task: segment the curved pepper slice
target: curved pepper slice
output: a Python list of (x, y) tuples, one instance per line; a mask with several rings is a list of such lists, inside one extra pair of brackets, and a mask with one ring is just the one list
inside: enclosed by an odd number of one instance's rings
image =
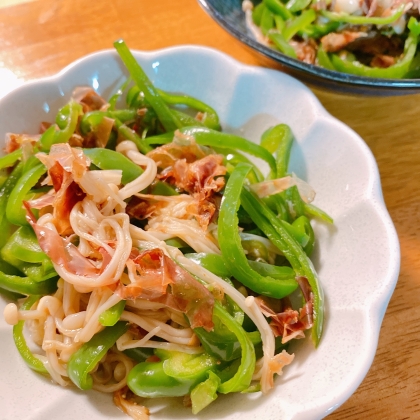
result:
[(90, 373), (115, 343), (118, 338), (127, 331), (128, 327), (125, 322), (117, 322), (114, 326), (106, 328), (93, 336), (91, 340), (86, 343), (72, 355), (68, 363), (67, 372), (72, 382), (78, 387), (83, 390), (91, 389), (93, 385), (93, 380)]
[[(48, 372), (41, 360), (35, 355), (31, 351), (27, 343), (23, 333), (25, 321), (21, 320), (13, 328), (13, 337), (16, 347), (26, 364), (33, 370), (40, 373), (44, 374), (48, 374)], [(41, 296), (34, 295), (27, 298), (27, 299), (21, 307), (20, 310), (29, 310), (37, 300), (39, 300)]]
[(241, 163), (235, 169), (232, 173), (226, 185), (219, 217), (219, 243), (223, 258), (228, 269), (236, 279), (257, 293), (270, 297), (279, 298), (286, 296), (296, 289), (296, 282), (281, 281), (268, 277), (262, 276), (250, 267), (242, 246), (238, 230), (238, 222), (237, 213), (242, 187), (245, 179), (252, 165)]
[(311, 287), (314, 297), (314, 321), (312, 329), (312, 337), (316, 346), (318, 345), (322, 334), (323, 326), (324, 313), (323, 292), (313, 265), (311, 261), (305, 253), (301, 246), (287, 231), (271, 210), (258, 198), (244, 187), (241, 194), (241, 203), (245, 209), (250, 215), (256, 224), (267, 236), (276, 247), (283, 253), (298, 276), (306, 277)]
[(82, 113), (82, 107), (78, 102), (71, 101), (63, 107), (59, 112), (67, 118), (62, 120), (62, 124), (61, 125), (62, 129), (60, 130), (59, 126), (51, 125), (42, 135), (39, 141), (40, 147), (43, 152), (48, 152), (53, 144), (63, 143), (67, 143), (76, 130), (79, 115)]
[(152, 106), (159, 118), (162, 124), (167, 131), (171, 131), (181, 127), (180, 122), (170, 110), (167, 105), (141, 67), (136, 60), (123, 40), (119, 40), (114, 43), (114, 46), (128, 70), (132, 78), (144, 95), (148, 103)]
[(47, 172), (47, 168), (42, 164), (38, 164), (33, 167), (22, 175), (17, 182), (10, 194), (6, 209), (6, 216), (10, 223), (17, 225), (28, 225), (26, 218), (26, 211), (23, 207), (23, 202), (26, 196), (29, 192), (37, 183), (42, 176)]

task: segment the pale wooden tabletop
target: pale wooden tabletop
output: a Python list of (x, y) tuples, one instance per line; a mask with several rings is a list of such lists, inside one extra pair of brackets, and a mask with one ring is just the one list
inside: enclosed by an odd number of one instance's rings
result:
[[(381, 176), (384, 198), (399, 235), (401, 250), (401, 271), (397, 286), (384, 319), (375, 360), (367, 376), (354, 395), (328, 418), (332, 420), (386, 419), (399, 420), (420, 418), (420, 218), (420, 140), (419, 95), (396, 97), (369, 97), (345, 95), (311, 88), (329, 112), (359, 133), (371, 149), (377, 161)], [(215, 48), (246, 64), (265, 66), (269, 65), (234, 39), (209, 18), (195, 0), (139, 0), (135, 1), (125, 0), (37, 0), (0, 8), (0, 70), (9, 69), (22, 81), (53, 74), (80, 57), (95, 51), (111, 48), (114, 40), (122, 37), (132, 49), (151, 50), (183, 44), (202, 45)]]

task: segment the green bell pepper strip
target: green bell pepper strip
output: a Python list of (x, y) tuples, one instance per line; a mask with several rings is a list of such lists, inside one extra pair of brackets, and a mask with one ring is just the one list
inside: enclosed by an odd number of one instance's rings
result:
[(0, 169), (2, 169), (10, 167), (15, 165), (17, 161), (21, 159), (22, 157), (22, 149), (20, 148), (12, 152), (1, 157), (0, 158)]
[(263, 9), (261, 16), (260, 25), (259, 25), (261, 30), (264, 35), (267, 35), (274, 27), (275, 23), (273, 14), (271, 10), (266, 7), (266, 8)]
[(305, 9), (311, 4), (312, 0), (288, 0), (285, 7), (293, 13), (295, 13), (301, 11)]
[(129, 357), (138, 362), (143, 362), (150, 357), (153, 356), (154, 353), (152, 348), (142, 347), (138, 347), (136, 348), (135, 348), (123, 350), (123, 353), (127, 355)]
[(58, 276), (48, 278), (44, 281), (38, 281), (27, 276), (22, 276), (22, 272), (18, 268), (6, 261), (0, 258), (0, 287), (4, 290), (14, 293), (17, 293), (23, 295), (31, 295), (35, 294), (44, 295), (52, 293), (57, 289), (57, 284)]
[(312, 254), (315, 244), (315, 235), (312, 227), (309, 220), (306, 216), (302, 215), (293, 222), (292, 226), (304, 234), (308, 237), (308, 240), (306, 244), (302, 246), (306, 254), (309, 256)]
[(115, 110), (116, 106), (116, 104), (123, 94), (124, 92), (132, 81), (130, 77), (121, 85), (121, 86), (117, 91), (116, 93), (112, 95), (108, 102), (109, 106), (108, 110)]
[(418, 36), (420, 35), (420, 23), (417, 19), (412, 16), (409, 20), (407, 24), (407, 26), (410, 31), (411, 32)]
[[(22, 358), (29, 367), (33, 370), (39, 373), (44, 374), (48, 374), (48, 372), (41, 360), (37, 356), (33, 354), (28, 346), (23, 332), (24, 326), (25, 321), (21, 320), (13, 328), (13, 338), (17, 349)], [(34, 303), (39, 300), (41, 296), (33, 295), (28, 297), (19, 310), (30, 310)]]
[(172, 111), (177, 117), (180, 120), (182, 127), (193, 126), (201, 126), (210, 128), (218, 130), (221, 130), (218, 127), (211, 124), (207, 125), (206, 123), (202, 121), (198, 121), (196, 118), (178, 110), (174, 109)]
[(19, 162), (4, 182), (0, 189), (0, 230), (2, 233), (0, 236), (0, 249), (6, 243), (12, 230), (12, 225), (8, 220), (6, 216), (6, 210), (9, 198), (11, 193), (22, 174), (24, 166), (24, 162)]
[[(171, 94), (160, 89), (156, 89), (157, 92), (168, 105), (183, 105), (201, 112), (206, 113), (206, 118), (202, 121), (202, 125), (216, 130), (220, 130), (220, 125), (218, 116), (215, 110), (205, 103), (195, 98), (188, 95), (181, 95)], [(154, 118), (158, 118), (157, 114), (154, 112), (153, 108), (149, 108), (150, 105), (145, 100), (138, 87), (134, 86), (129, 92), (127, 96), (127, 104), (133, 108), (140, 108), (147, 107), (149, 113), (153, 111)], [(181, 126), (196, 125), (200, 124), (195, 118), (176, 109), (171, 109), (171, 112), (180, 120)]]
[(331, 21), (336, 21), (342, 23), (347, 23), (355, 25), (387, 25), (395, 22), (403, 15), (406, 4), (402, 4), (397, 8), (396, 12), (391, 15), (386, 17), (364, 16), (360, 16), (352, 15), (345, 13), (340, 13), (332, 12), (325, 10), (320, 11), (321, 15), (327, 18)]
[(44, 281), (57, 276), (53, 265), (50, 259), (45, 255), (44, 259), (39, 263), (33, 263), (25, 261), (16, 257), (13, 253), (13, 243), (9, 240), (6, 244), (1, 250), (1, 256), (4, 261), (18, 269), (22, 273), (26, 276), (32, 281), (37, 282), (44, 282)]
[(193, 261), (219, 277), (226, 278), (231, 277), (231, 272), (227, 268), (222, 257), (218, 254), (200, 253), (189, 253), (183, 255)]
[(0, 287), (5, 290), (23, 295), (27, 295), (38, 294), (45, 295), (53, 293), (57, 290), (57, 284), (58, 276), (49, 278), (44, 281), (36, 281), (28, 277), (23, 277), (16, 275), (9, 275), (4, 273), (0, 270)]
[(280, 15), (284, 20), (287, 20), (293, 17), (293, 15), (289, 9), (279, 0), (263, 0), (263, 1), (266, 6), (272, 13)]
[(158, 89), (156, 90), (166, 103), (172, 105), (177, 105), (181, 104), (197, 110), (201, 112), (206, 113), (207, 117), (204, 124), (208, 127), (216, 130), (220, 130), (220, 125), (219, 118), (216, 111), (211, 107), (207, 104), (203, 102), (198, 99), (185, 94), (181, 95), (170, 94), (162, 90)]
[(240, 163), (229, 178), (225, 188), (224, 197), (221, 205), (219, 217), (219, 243), (223, 258), (228, 269), (238, 281), (255, 292), (267, 296), (277, 298), (281, 298), (291, 293), (296, 287), (295, 281), (281, 281), (269, 277), (264, 277), (251, 268), (241, 245), (241, 239), (238, 232), (238, 222), (237, 213), (242, 187), (247, 174), (251, 168), (251, 165)]
[[(37, 283), (58, 276), (50, 259), (42, 250), (39, 245), (35, 234), (30, 226), (23, 226), (18, 229), (11, 235), (6, 243), (1, 250), (1, 255), (4, 261), (13, 266), (19, 270), (19, 274), (23, 273), (33, 282)], [(7, 272), (7, 274), (17, 274), (15, 273)], [(30, 294), (38, 294), (36, 291)]]
[(291, 218), (287, 207), (285, 202), (280, 194), (275, 194), (275, 195), (264, 197), (263, 200), (266, 205), (275, 212), (276, 212), (277, 216), (280, 220), (283, 220), (289, 222)]
[[(230, 361), (241, 357), (241, 345), (236, 335), (233, 333), (224, 325), (222, 320), (215, 314), (213, 317), (214, 326), (214, 330), (208, 332), (204, 329), (200, 327), (193, 329), (207, 353), (219, 360), (226, 361)], [(261, 343), (261, 337), (259, 331), (254, 331), (250, 332), (245, 332), (254, 347)]]
[(17, 182), (10, 194), (6, 207), (6, 216), (10, 223), (17, 225), (28, 225), (26, 218), (26, 211), (23, 207), (23, 202), (30, 189), (36, 185), (39, 180), (47, 171), (46, 167), (43, 164), (39, 164), (32, 168), (22, 175)]
[(340, 22), (332, 21), (330, 21), (323, 24), (311, 24), (302, 29), (300, 35), (303, 36), (307, 36), (314, 39), (318, 39), (331, 32), (335, 32), (338, 28), (340, 26)]
[(48, 152), (53, 144), (63, 143), (67, 143), (76, 130), (79, 115), (81, 115), (82, 111), (82, 106), (74, 101), (70, 101), (66, 106), (68, 107), (68, 114), (65, 126), (63, 123), (61, 131), (54, 125), (51, 126), (44, 132), (39, 140), (40, 149), (45, 152)]
[(314, 321), (312, 329), (312, 337), (316, 347), (318, 345), (322, 334), (324, 313), (323, 292), (316, 273), (312, 263), (302, 248), (288, 232), (268, 207), (264, 203), (244, 187), (241, 194), (241, 202), (245, 209), (253, 219), (255, 223), (267, 236), (271, 241), (285, 256), (295, 271), (297, 276), (302, 276), (306, 277), (311, 287), (314, 297)]
[[(284, 19), (280, 16), (278, 15), (274, 15), (275, 26), (279, 34), (282, 34), (282, 32), (285, 27), (286, 23)], [(275, 31), (270, 31), (273, 32), (277, 32)], [(286, 42), (284, 39), (284, 36), (283, 39)]]
[(142, 362), (133, 367), (129, 373), (127, 379), (127, 384), (131, 391), (138, 396), (147, 398), (170, 397), (177, 397), (184, 396), (190, 393), (193, 388), (199, 383), (206, 379), (206, 372), (200, 376), (195, 377), (191, 379), (177, 379), (166, 374), (164, 370), (164, 360), (157, 362)]
[(408, 79), (413, 79), (420, 78), (420, 53), (417, 52), (410, 65), (409, 71), (406, 73), (404, 77)]
[(333, 224), (333, 219), (326, 213), (322, 210), (312, 204), (306, 203), (304, 203), (304, 210), (305, 214), (308, 218), (311, 217), (315, 217), (320, 219), (330, 224)]
[(287, 204), (288, 210), (292, 220), (294, 220), (300, 216), (304, 215), (304, 202), (301, 197), (298, 188), (295, 186), (293, 186), (280, 193), (280, 195)]
[(379, 68), (366, 66), (357, 61), (348, 61), (341, 58), (336, 54), (331, 54), (331, 61), (336, 70), (356, 75), (380, 78), (403, 78), (409, 71), (411, 63), (415, 55), (417, 48), (418, 36), (416, 31), (410, 31), (404, 45), (404, 52), (401, 58), (393, 65), (387, 68)]
[(140, 90), (143, 93), (146, 100), (152, 107), (155, 111), (159, 118), (159, 119), (166, 131), (173, 131), (181, 126), (180, 122), (171, 111), (152, 83), (136, 60), (123, 40), (114, 42), (114, 46), (123, 62), (127, 68), (132, 78)]
[(148, 143), (135, 132), (130, 128), (117, 119), (115, 119), (114, 124), (117, 129), (119, 134), (128, 140), (133, 141), (141, 153), (146, 154), (152, 149)]
[(23, 173), (24, 174), (35, 167), (39, 165), (40, 163), (39, 159), (34, 155), (30, 155), (24, 162)]
[(136, 110), (132, 109), (125, 109), (121, 110), (94, 111), (88, 112), (84, 114), (80, 121), (80, 130), (83, 135), (87, 135), (89, 132), (94, 131), (97, 126), (101, 123), (104, 117), (112, 119), (117, 119), (123, 123), (134, 121), (137, 116)]
[(149, 194), (166, 196), (170, 196), (179, 195), (179, 193), (169, 184), (163, 181), (159, 181), (154, 183), (153, 183), (147, 187), (147, 191)]
[(279, 124), (265, 131), (261, 138), (261, 146), (267, 149), (271, 153), (276, 153), (276, 177), (279, 178), (286, 176), (290, 158), (290, 155), (294, 137), (292, 132), (289, 126), (285, 124)]
[(6, 252), (16, 258), (23, 261), (31, 263), (45, 263), (46, 260), (50, 260), (48, 256), (43, 252), (38, 242), (36, 235), (31, 226), (22, 226), (15, 231), (10, 237), (2, 251), (4, 253)]
[(282, 33), (286, 41), (290, 41), (293, 37), (295, 35), (300, 31), (301, 31), (310, 24), (315, 21), (316, 17), (316, 13), (314, 9), (310, 9), (302, 12), (300, 15), (286, 23), (286, 25)]
[(149, 108), (150, 106), (145, 99), (143, 92), (140, 89), (137, 85), (133, 85), (128, 91), (126, 97), (126, 104), (131, 108)]
[(336, 70), (332, 62), (328, 53), (323, 49), (322, 45), (319, 45), (317, 52), (317, 61), (318, 65), (322, 67), (332, 71), (336, 71)]
[(233, 149), (213, 147), (213, 149), (215, 152), (225, 156), (226, 165), (231, 164), (234, 168), (238, 163), (243, 162), (251, 164), (253, 167), (248, 176), (248, 178), (252, 184), (253, 183), (261, 182), (265, 179), (258, 167), (251, 162), (247, 157)]
[(281, 33), (273, 31), (272, 31), (267, 34), (267, 35), (271, 41), (272, 41), (279, 51), (293, 58), (297, 58), (296, 50), (292, 47)]
[[(184, 254), (185, 257), (190, 259), (221, 278), (227, 278), (232, 277), (232, 273), (228, 269), (222, 256), (217, 254), (197, 253)], [(295, 273), (293, 269), (287, 266), (277, 266), (257, 261), (247, 260), (250, 267), (263, 276), (267, 276), (280, 280), (295, 279)], [(295, 282), (297, 288), (297, 283)]]
[(241, 361), (237, 371), (234, 376), (220, 385), (218, 389), (220, 393), (240, 392), (247, 388), (251, 382), (256, 362), (254, 346), (245, 331), (225, 309), (216, 300), (214, 307), (213, 314), (220, 319), (223, 324), (234, 334), (235, 334), (241, 346)]
[(82, 345), (71, 357), (67, 366), (67, 373), (72, 382), (79, 388), (83, 390), (91, 389), (93, 385), (93, 380), (90, 373), (115, 343), (117, 339), (127, 331), (128, 327), (125, 322), (117, 322), (114, 326), (108, 327), (96, 334), (87, 342)]
[[(169, 356), (164, 360), (163, 369), (167, 375), (177, 379), (193, 379), (197, 377), (201, 377), (211, 369), (215, 368), (217, 364), (217, 360), (213, 357), (206, 353), (195, 355), (179, 352), (171, 351)], [(160, 354), (158, 351), (156, 354)]]
[(256, 144), (239, 136), (233, 134), (223, 133), (204, 127), (186, 127), (179, 130), (182, 134), (192, 136), (198, 144), (225, 149), (236, 149), (266, 161), (269, 165), (272, 171), (276, 171), (276, 165), (275, 160), (271, 153), (259, 145)]
[(265, 6), (263, 2), (261, 2), (253, 8), (252, 13), (252, 18), (255, 25), (260, 26), (262, 15), (263, 12), (265, 8)]
[[(90, 149), (83, 149), (84, 154), (88, 157), (95, 166), (103, 170), (122, 170), (122, 177), (121, 181), (123, 185), (133, 181), (137, 178), (145, 171), (121, 153), (109, 149), (99, 148), (92, 148)], [(149, 192), (159, 195), (177, 195), (178, 193), (167, 183), (159, 181), (147, 188), (151, 191)]]
[(126, 301), (122, 300), (116, 304), (102, 313), (99, 317), (99, 321), (101, 325), (109, 327), (109, 326), (113, 326), (118, 322), (125, 307)]
[(216, 374), (211, 371), (208, 372), (209, 377), (205, 381), (200, 383), (192, 390), (190, 395), (191, 399), (192, 407), (192, 412), (194, 415), (198, 413), (214, 401), (217, 397), (217, 390), (221, 383), (220, 378)]
[(122, 154), (112, 150), (101, 148), (93, 148), (91, 149), (83, 149), (84, 154), (90, 159), (95, 166), (103, 170), (116, 170), (114, 169), (122, 170), (122, 184), (126, 184), (136, 179), (143, 173), (143, 169)]

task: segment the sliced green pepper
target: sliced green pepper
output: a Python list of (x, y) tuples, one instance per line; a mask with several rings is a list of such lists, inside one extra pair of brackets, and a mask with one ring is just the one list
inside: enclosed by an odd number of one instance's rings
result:
[(219, 377), (214, 373), (210, 370), (209, 377), (205, 381), (198, 384), (191, 392), (192, 413), (195, 415), (206, 407), (211, 403), (217, 398), (217, 390), (220, 385), (221, 381)]
[(128, 327), (126, 323), (121, 321), (110, 327), (108, 327), (93, 336), (88, 342), (83, 344), (71, 357), (67, 366), (67, 372), (72, 382), (79, 388), (83, 390), (91, 389), (93, 385), (93, 380), (90, 373), (115, 343), (117, 339), (127, 331)]
[[(169, 376), (179, 379), (193, 379), (198, 376), (200, 377), (208, 371), (216, 366), (216, 359), (205, 353), (199, 355), (195, 355), (179, 352), (170, 351), (172, 352), (166, 352), (169, 356), (165, 358), (163, 366), (164, 372)], [(156, 354), (161, 355), (162, 351), (157, 351)]]
[(310, 5), (312, 0), (288, 0), (285, 7), (293, 13), (295, 13), (301, 11), (305, 9)]
[(275, 172), (276, 168), (275, 160), (271, 153), (259, 145), (256, 144), (239, 136), (233, 134), (223, 133), (204, 127), (187, 127), (179, 130), (182, 134), (192, 136), (198, 144), (225, 149), (231, 149), (233, 148), (259, 158), (265, 161), (269, 164), (271, 170)]
[(118, 322), (125, 307), (126, 301), (122, 300), (104, 312), (99, 316), (99, 322), (104, 326), (112, 326), (116, 324)]
[(47, 169), (43, 164), (38, 164), (23, 174), (19, 179), (10, 194), (6, 207), (6, 216), (10, 223), (17, 225), (28, 225), (26, 218), (26, 211), (23, 207), (23, 202), (30, 189), (36, 185), (41, 177), (46, 173)]
[(306, 254), (309, 256), (312, 254), (315, 244), (315, 235), (312, 227), (309, 220), (306, 216), (301, 216), (295, 220), (292, 225), (295, 228), (303, 234), (305, 234), (308, 239), (307, 243), (304, 245), (301, 244)]
[(1, 157), (0, 158), (0, 169), (2, 169), (14, 166), (18, 160), (20, 160), (22, 156), (22, 149), (20, 148), (12, 152)]
[(284, 20), (290, 19), (293, 16), (290, 10), (279, 0), (263, 0), (266, 6), (272, 13), (280, 15)]
[(187, 395), (195, 386), (206, 378), (209, 370), (214, 369), (216, 365), (216, 360), (207, 354), (196, 355), (156, 349), (155, 353), (161, 360), (158, 362), (142, 362), (135, 366), (130, 372), (128, 376), (127, 383), (130, 389), (137, 395), (150, 398), (161, 397), (171, 397)]
[(9, 237), (12, 227), (6, 216), (6, 210), (9, 198), (11, 193), (21, 176), (24, 168), (24, 163), (20, 162), (16, 166), (0, 188), (0, 227), (2, 234), (0, 237), (0, 248), (6, 243)]
[(282, 33), (286, 41), (290, 41), (299, 31), (301, 31), (310, 24), (316, 19), (316, 13), (314, 9), (310, 9), (304, 11), (298, 16), (286, 23), (286, 25)]
[(128, 109), (124, 109), (122, 110), (93, 111), (85, 113), (81, 119), (79, 126), (82, 134), (85, 135), (92, 131), (94, 131), (96, 128), (102, 121), (105, 117), (113, 119), (117, 119), (123, 123), (125, 123), (128, 121), (134, 121), (137, 115), (136, 110)]
[(46, 263), (46, 261), (50, 261), (49, 257), (43, 252), (38, 242), (36, 235), (31, 226), (22, 226), (15, 231), (10, 237), (2, 252), (5, 254), (10, 255), (17, 259), (31, 263)]
[(280, 33), (275, 31), (271, 31), (267, 35), (271, 41), (272, 41), (279, 51), (293, 58), (297, 59), (297, 55), (295, 50), (288, 42), (285, 37)]
[(179, 121), (170, 110), (167, 105), (141, 67), (136, 60), (123, 40), (119, 40), (114, 43), (115, 48), (126, 66), (134, 81), (137, 85), (147, 101), (154, 109), (166, 131), (173, 131), (176, 129), (181, 127), (181, 123)]
[(306, 277), (311, 287), (314, 297), (314, 322), (312, 330), (312, 334), (313, 340), (316, 346), (318, 345), (322, 334), (324, 313), (323, 298), (323, 293), (317, 275), (311, 262), (300, 245), (296, 241), (288, 232), (268, 207), (264, 203), (245, 188), (243, 188), (241, 195), (241, 203), (253, 219), (255, 223), (279, 249), (286, 257), (298, 276)]
[(306, 203), (305, 202), (304, 207), (305, 215), (308, 217), (316, 217), (330, 224), (334, 223), (333, 222), (333, 219), (326, 213), (322, 210), (312, 204)]
[(157, 362), (146, 362), (138, 363), (130, 372), (127, 379), (127, 384), (131, 391), (138, 396), (147, 398), (170, 397), (179, 397), (189, 394), (194, 387), (205, 379), (206, 373), (202, 374), (202, 376), (190, 379), (177, 379), (166, 374), (164, 370), (164, 360)]
[(138, 362), (143, 362), (150, 357), (154, 355), (153, 349), (152, 348), (142, 347), (135, 347), (137, 348), (127, 349), (122, 352), (127, 355), (129, 357)]
[(80, 104), (70, 100), (70, 102), (64, 106), (68, 108), (61, 114), (66, 117), (61, 126), (64, 127), (60, 130), (56, 125), (51, 125), (42, 135), (39, 141), (39, 144), (42, 151), (48, 152), (53, 144), (63, 143), (67, 143), (76, 130), (79, 115), (81, 115), (82, 111), (82, 107)]
[(397, 21), (403, 14), (406, 6), (405, 4), (401, 4), (396, 11), (396, 12), (389, 16), (384, 17), (366, 16), (358, 16), (345, 13), (340, 13), (332, 12), (325, 10), (321, 10), (320, 13), (331, 21), (335, 21), (357, 25), (385, 25), (393, 23)]
[(358, 61), (348, 61), (339, 57), (337, 54), (331, 54), (331, 61), (335, 69), (342, 72), (353, 74), (360, 76), (364, 76), (380, 78), (403, 78), (408, 73), (412, 61), (415, 55), (417, 48), (418, 35), (411, 30), (405, 42), (403, 56), (394, 64), (387, 68), (369, 67), (362, 64)]
[[(17, 349), (23, 359), (28, 366), (33, 370), (39, 373), (44, 374), (48, 374), (48, 372), (41, 360), (35, 355), (31, 351), (27, 343), (23, 333), (25, 321), (21, 320), (13, 328), (13, 338)], [(34, 303), (39, 300), (41, 296), (35, 295), (28, 297), (21, 307), (20, 310), (30, 310)]]
[(255, 349), (250, 339), (241, 325), (239, 325), (231, 315), (216, 301), (214, 307), (214, 315), (219, 318), (224, 325), (234, 334), (235, 334), (241, 346), (241, 355), (240, 364), (236, 372), (233, 377), (225, 381), (219, 386), (218, 391), (221, 393), (240, 392), (249, 387), (255, 368)]
[(219, 216), (219, 243), (223, 258), (226, 265), (236, 279), (257, 293), (267, 296), (278, 298), (286, 296), (296, 289), (296, 281), (281, 281), (268, 277), (263, 277), (250, 267), (242, 247), (238, 229), (237, 211), (244, 180), (252, 166), (242, 163), (237, 166), (227, 182)]
[(90, 159), (95, 166), (103, 170), (113, 170), (115, 169), (122, 170), (122, 184), (126, 184), (138, 178), (143, 173), (143, 169), (122, 154), (112, 150), (100, 148), (83, 149), (84, 154)]

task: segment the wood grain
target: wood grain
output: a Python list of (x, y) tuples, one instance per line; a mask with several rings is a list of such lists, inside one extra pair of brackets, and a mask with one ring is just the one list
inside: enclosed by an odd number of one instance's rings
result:
[[(386, 203), (399, 235), (401, 248), (401, 271), (397, 287), (386, 312), (380, 336), (377, 353), (368, 375), (354, 395), (341, 407), (328, 417), (332, 420), (385, 419), (399, 420), (420, 418), (420, 260), (420, 197), (419, 193), (420, 165), (420, 144), (419, 95), (396, 97), (353, 96), (311, 87), (321, 102), (330, 113), (354, 129), (366, 141), (378, 163)], [(53, 74), (80, 57), (95, 51), (111, 48), (114, 40), (122, 37), (132, 49), (152, 50), (183, 44), (205, 45), (223, 51), (243, 63), (262, 66), (279, 67), (254, 54), (219, 27), (204, 13), (195, 0), (162, 0), (156, 1), (102, 0), (89, 2), (80, 0), (40, 0), (0, 9), (0, 67), (8, 68), (21, 78), (27, 80)]]

